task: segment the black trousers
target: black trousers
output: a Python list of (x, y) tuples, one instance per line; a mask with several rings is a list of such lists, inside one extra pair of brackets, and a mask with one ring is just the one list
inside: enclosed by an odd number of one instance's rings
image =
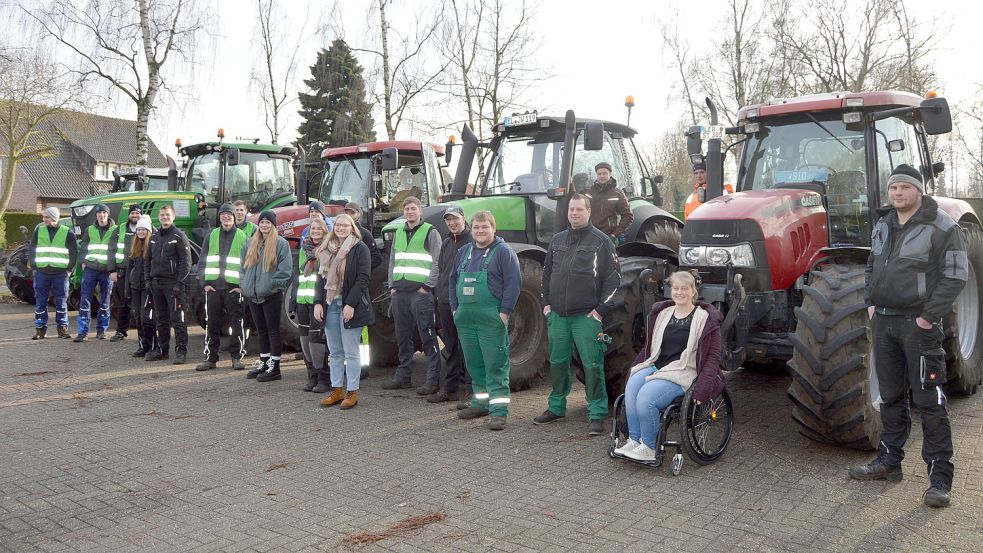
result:
[(240, 292), (232, 292), (230, 288), (224, 288), (205, 293), (206, 335), (204, 349), (204, 355), (208, 361), (217, 362), (220, 356), (222, 331), (229, 328), (229, 338), (225, 350), (230, 353), (232, 359), (242, 359), (245, 354), (245, 333), (243, 324), (244, 300)]
[(930, 480), (940, 480), (951, 485), (953, 477), (951, 429), (946, 407), (946, 398), (941, 387), (922, 385), (921, 370), (923, 352), (939, 348), (944, 335), (940, 323), (936, 323), (931, 330), (922, 330), (915, 322), (915, 316), (875, 314), (872, 323), (873, 351), (875, 368), (882, 400), (880, 411), (883, 426), (879, 451), (888, 456), (888, 461), (898, 465), (904, 457), (904, 446), (909, 436), (911, 426), (910, 409), (906, 392), (911, 389), (911, 397), (921, 416), (923, 433), (922, 456), (927, 465)]
[[(125, 271), (117, 271), (117, 280), (113, 287), (112, 294), (114, 297), (114, 303), (117, 307), (117, 322), (116, 333), (126, 335), (131, 326), (132, 322), (136, 322), (139, 329), (140, 323), (140, 311), (134, 311), (132, 308), (132, 302), (126, 299), (126, 295), (130, 289), (127, 280)], [(133, 321), (131, 319), (137, 319)]]
[(261, 303), (257, 304), (250, 300), (248, 303), (253, 323), (257, 332), (261, 355), (267, 354), (279, 358), (282, 354), (283, 343), (280, 334), (280, 324), (284, 298), (282, 291), (267, 298)]
[(443, 356), (446, 367), (446, 372), (442, 386), (443, 390), (449, 393), (455, 393), (461, 388), (470, 394), (471, 382), (470, 376), (466, 369), (463, 351), (459, 341), (456, 326), (454, 322), (451, 307), (448, 302), (438, 301), (438, 313), (441, 325), (439, 333), (444, 346)]
[(413, 335), (414, 326), (417, 327), (422, 345), (422, 350), (428, 360), (425, 384), (435, 387), (439, 385), (441, 369), (441, 357), (437, 345), (437, 338), (435, 328), (436, 309), (434, 295), (430, 293), (398, 290), (391, 296), (391, 306), (398, 349), (399, 365), (393, 379), (402, 382), (410, 382), (412, 374), (412, 361), (415, 350)]
[(153, 311), (150, 291), (146, 289), (131, 289), (130, 293), (131, 295), (129, 306), (130, 311), (137, 320), (138, 345), (139, 351), (147, 352), (159, 350), (159, 344), (157, 338), (157, 334), (152, 316)]
[(185, 292), (174, 293), (173, 284), (167, 283), (159, 284), (155, 282), (151, 288), (155, 322), (161, 354), (169, 354), (169, 349), (171, 328), (173, 325), (175, 338), (175, 353), (187, 355), (188, 338), (185, 312), (186, 308), (186, 296)]

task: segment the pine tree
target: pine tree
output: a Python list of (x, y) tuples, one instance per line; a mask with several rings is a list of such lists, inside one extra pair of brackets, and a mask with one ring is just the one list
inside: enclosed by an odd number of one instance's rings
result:
[(316, 63), (310, 67), (312, 78), (304, 81), (311, 93), (299, 93), (301, 108), (299, 112), (303, 120), (297, 131), (300, 135), (298, 141), (305, 149), (309, 157), (316, 159), (324, 148), (354, 145), (375, 140), (374, 122), (371, 116), (372, 106), (367, 102), (363, 70), (344, 40), (335, 39), (328, 50), (320, 49)]

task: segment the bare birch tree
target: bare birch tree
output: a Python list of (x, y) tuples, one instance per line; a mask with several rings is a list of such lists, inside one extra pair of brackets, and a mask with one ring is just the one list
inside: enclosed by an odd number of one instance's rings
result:
[(83, 80), (99, 79), (134, 104), (136, 111), (136, 163), (143, 165), (147, 162), (149, 141), (147, 132), (150, 116), (155, 108), (159, 93), (169, 85), (164, 68), (173, 66), (175, 56), (192, 63), (194, 45), (204, 27), (202, 22), (208, 20), (206, 6), (199, 0), (109, 0), (89, 2), (74, 0), (54, 0), (42, 9), (21, 5), (25, 15), (76, 57), (78, 63), (70, 69)]

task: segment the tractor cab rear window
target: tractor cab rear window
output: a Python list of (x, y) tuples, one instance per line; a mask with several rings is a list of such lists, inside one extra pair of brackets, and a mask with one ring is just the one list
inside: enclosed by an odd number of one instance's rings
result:
[[(244, 201), (251, 206), (260, 205), (268, 198), (281, 193), (293, 193), (293, 175), (288, 158), (263, 152), (251, 152), (241, 151), (239, 157), (239, 164), (222, 167), (219, 153), (212, 152), (196, 157), (190, 161), (186, 179), (188, 191), (204, 194), (209, 203)], [(225, 172), (225, 190), (223, 195), (220, 184), (223, 168)]]

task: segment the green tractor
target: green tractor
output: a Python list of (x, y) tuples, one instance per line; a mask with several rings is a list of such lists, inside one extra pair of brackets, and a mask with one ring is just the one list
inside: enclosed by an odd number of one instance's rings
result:
[[(256, 140), (245, 142), (223, 142), (224, 133), (220, 129), (218, 141), (182, 146), (179, 140), (176, 145), (184, 160), (185, 173), (183, 179), (179, 178), (176, 164), (170, 158), (165, 183), (155, 176), (156, 170), (138, 170), (117, 173), (112, 192), (87, 198), (73, 202), (70, 209), (75, 233), (79, 236), (95, 221), (94, 207), (101, 202), (110, 207), (110, 218), (117, 223), (126, 218), (130, 204), (139, 204), (157, 226), (157, 214), (163, 205), (173, 206), (175, 213), (175, 225), (187, 234), (192, 246), (192, 262), (197, 263), (202, 241), (209, 230), (217, 226), (217, 211), (222, 203), (244, 200), (253, 213), (295, 203), (293, 163), (296, 151), (292, 146), (263, 144)], [(204, 327), (203, 294), (196, 293), (197, 279), (194, 279), (190, 295), (193, 299), (193, 312), (198, 323)], [(78, 305), (80, 270), (73, 273), (70, 304)]]
[[(547, 327), (539, 302), (546, 248), (555, 233), (567, 228), (566, 205), (575, 189), (591, 185), (594, 165), (605, 160), (613, 166), (613, 175), (628, 195), (635, 219), (626, 234), (626, 242), (618, 246), (622, 275), (615, 314), (604, 321), (605, 332), (612, 337), (606, 357), (606, 381), (611, 398), (621, 392), (624, 376), (644, 339), (644, 308), (661, 295), (659, 283), (678, 264), (676, 258), (682, 222), (659, 207), (657, 184), (662, 180), (649, 174), (632, 141), (636, 131), (622, 124), (579, 119), (570, 111), (564, 119), (529, 113), (508, 117), (493, 129), (493, 137), (487, 142), (479, 142), (467, 126), (463, 129), (460, 159), (447, 203), (424, 208), (424, 219), (446, 235), (442, 214), (449, 205), (459, 205), (468, 217), (481, 210), (491, 211), (496, 217), (498, 232), (518, 254), (522, 275), (522, 287), (518, 303), (509, 324), (511, 351), (511, 387), (516, 390), (525, 389), (548, 371)], [(373, 281), (377, 323), (372, 357), (377, 360), (394, 360), (396, 355), (388, 313), (388, 294), (383, 293), (384, 282), (377, 278)], [(478, 147), (486, 149), (487, 166), (483, 168), (481, 181), (470, 191), (467, 183)], [(388, 253), (401, 218), (383, 228), (383, 240)]]

